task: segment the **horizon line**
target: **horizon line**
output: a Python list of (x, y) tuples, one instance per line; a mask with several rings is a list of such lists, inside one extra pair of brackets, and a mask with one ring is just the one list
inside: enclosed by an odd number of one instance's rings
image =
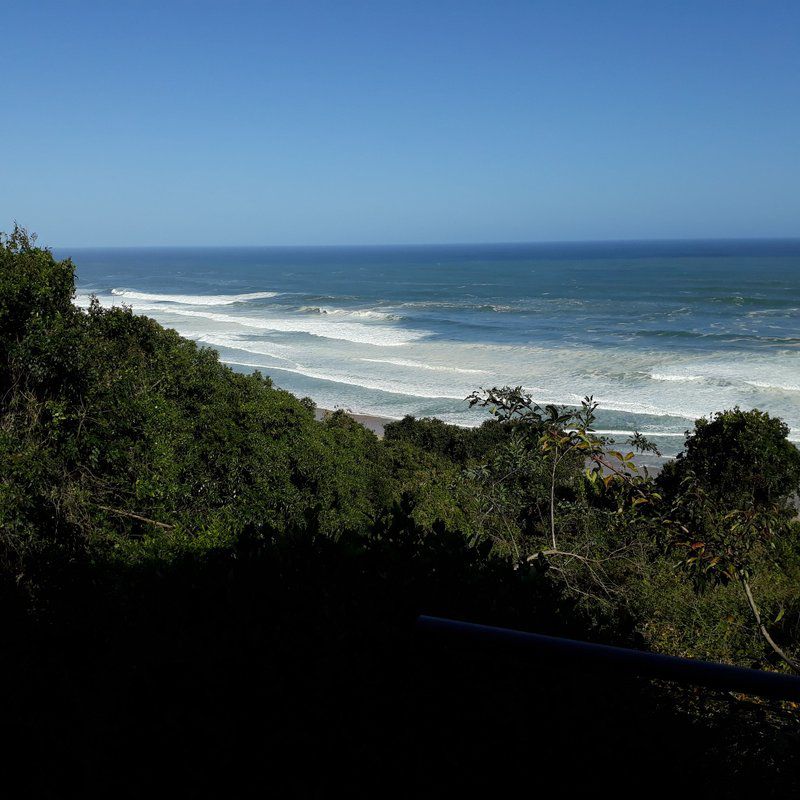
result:
[(43, 245), (50, 249), (78, 249), (82, 250), (97, 249), (283, 249), (388, 248), (463, 247), (541, 246), (556, 245), (629, 244), (726, 243), (744, 242), (759, 243), (777, 242), (786, 243), (800, 243), (800, 235), (791, 236), (709, 237), (623, 238), (530, 240), (462, 241), (445, 242), (369, 243), (277, 244), (103, 244), (65, 244)]

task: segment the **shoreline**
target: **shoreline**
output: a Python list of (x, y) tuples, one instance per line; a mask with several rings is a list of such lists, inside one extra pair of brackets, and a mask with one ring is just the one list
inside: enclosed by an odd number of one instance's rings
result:
[(332, 409), (334, 410), (316, 407), (314, 410), (315, 417), (319, 422), (338, 411), (342, 411), (354, 420), (374, 433), (379, 439), (383, 439), (384, 435), (384, 429), (386, 425), (397, 420), (392, 418), (358, 413), (353, 412), (346, 408)]
[[(353, 412), (345, 408), (334, 409), (334, 410), (317, 407), (314, 411), (315, 417), (320, 422), (337, 411), (342, 411), (355, 421), (374, 433), (381, 440), (384, 436), (384, 429), (386, 425), (397, 420), (392, 418)], [(673, 457), (657, 456), (650, 454), (635, 453), (634, 462), (639, 468), (646, 467), (652, 476), (658, 474), (666, 462), (670, 461)]]

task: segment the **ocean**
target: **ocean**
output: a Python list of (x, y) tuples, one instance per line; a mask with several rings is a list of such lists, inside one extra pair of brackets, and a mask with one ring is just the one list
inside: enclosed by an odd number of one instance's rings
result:
[(587, 394), (599, 401), (598, 429), (621, 442), (636, 428), (652, 438), (668, 457), (681, 449), (684, 434), (696, 418), (736, 406), (763, 409), (786, 420), (794, 442), (800, 438), (800, 243), (795, 241), (704, 241), (505, 245), (287, 248), (179, 248), (57, 249), (55, 254), (75, 260), (78, 282), (77, 304), (86, 306), (92, 293), (106, 306), (125, 304), (215, 351), (236, 370), (268, 373), (276, 384), (323, 407), (392, 418), (434, 416), (455, 424), (478, 425), (488, 412), (469, 409), (465, 397), (477, 388), (521, 384), (538, 402), (575, 405)]

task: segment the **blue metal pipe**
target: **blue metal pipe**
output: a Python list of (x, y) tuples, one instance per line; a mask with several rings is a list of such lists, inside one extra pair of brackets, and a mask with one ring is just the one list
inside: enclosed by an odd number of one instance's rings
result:
[(652, 653), (626, 648), (592, 643), (430, 616), (420, 615), (416, 623), (417, 630), (437, 638), (493, 646), (534, 656), (543, 663), (551, 663), (583, 668), (601, 668), (620, 674), (703, 686), (715, 689), (778, 699), (800, 701), (800, 678), (783, 674)]

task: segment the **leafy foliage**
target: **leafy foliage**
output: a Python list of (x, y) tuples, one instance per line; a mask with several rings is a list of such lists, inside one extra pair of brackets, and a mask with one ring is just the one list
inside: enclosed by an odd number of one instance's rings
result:
[(687, 435), (685, 450), (666, 466), (660, 478), (660, 484), (673, 493), (687, 477), (701, 486), (711, 499), (729, 509), (735, 507), (766, 507), (775, 502), (780, 502), (798, 491), (800, 484), (800, 451), (788, 441), (789, 428), (783, 421), (758, 410), (744, 411), (737, 407), (696, 421), (694, 431)]
[(694, 434), (687, 436), (686, 450), (665, 471), (660, 480), (672, 503), (665, 523), (672, 532), (671, 546), (681, 554), (681, 565), (699, 590), (731, 582), (739, 582), (758, 629), (766, 642), (785, 663), (800, 672), (800, 665), (774, 641), (765, 623), (751, 587), (752, 576), (775, 561), (775, 538), (789, 535), (796, 510), (792, 503), (800, 486), (800, 452), (787, 440), (788, 428), (783, 422), (757, 410), (746, 412), (736, 408), (696, 422)]
[(401, 420), (385, 425), (384, 436), (387, 442), (408, 442), (423, 452), (434, 453), (456, 464), (465, 465), (482, 458), (509, 439), (512, 429), (508, 426), (500, 426), (496, 420), (486, 420), (478, 428), (463, 428), (445, 423), (437, 418), (416, 419), (412, 416), (407, 416)]
[(670, 501), (669, 523), (675, 528), (675, 542), (688, 550), (684, 563), (698, 584), (726, 582), (750, 573), (771, 547), (773, 538), (786, 531), (790, 521), (797, 514), (791, 500), (800, 488), (800, 452), (787, 440), (788, 428), (783, 422), (757, 410), (745, 412), (737, 408), (716, 414), (711, 420), (698, 419), (693, 433), (687, 437), (686, 449), (658, 478)]

